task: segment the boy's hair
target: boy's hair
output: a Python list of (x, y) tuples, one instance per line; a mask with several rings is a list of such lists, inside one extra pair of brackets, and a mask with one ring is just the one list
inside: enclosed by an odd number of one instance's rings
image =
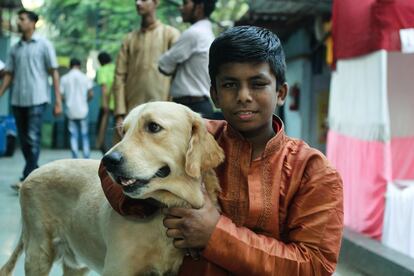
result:
[(79, 59), (75, 58), (71, 58), (70, 63), (70, 68), (73, 68), (75, 66), (81, 66), (81, 63)]
[(215, 8), (216, 0), (193, 0), (193, 2), (195, 5), (198, 4), (204, 4), (204, 15), (207, 17), (209, 17), (214, 10)]
[(238, 26), (229, 29), (224, 32), (215, 39), (210, 48), (209, 57), (209, 73), (212, 86), (216, 89), (216, 83), (215, 79), (218, 73), (220, 66), (224, 64), (233, 62), (244, 63), (257, 63), (264, 62), (268, 63), (273, 74), (275, 75), (277, 83), (277, 90), (279, 86), (286, 82), (285, 74), (286, 70), (285, 55), (279, 38), (269, 30), (254, 26)]
[(98, 56), (98, 60), (101, 65), (105, 65), (111, 62), (112, 60), (111, 56), (106, 52), (100, 52)]
[(25, 14), (26, 14), (29, 20), (35, 23), (38, 21), (39, 17), (37, 14), (31, 11), (29, 11), (25, 9), (22, 9), (18, 11), (18, 15)]

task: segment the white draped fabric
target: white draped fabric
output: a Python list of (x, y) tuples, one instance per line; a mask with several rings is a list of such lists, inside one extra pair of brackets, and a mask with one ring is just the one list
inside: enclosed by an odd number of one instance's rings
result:
[(387, 186), (386, 201), (382, 241), (384, 244), (400, 252), (408, 255), (414, 258), (414, 181), (400, 181), (389, 182)]
[(414, 136), (414, 54), (405, 54), (398, 52), (391, 53), (381, 50), (370, 54), (352, 59), (338, 61), (336, 71), (332, 74), (329, 110), (329, 128), (338, 133), (345, 134), (363, 140), (388, 141), (393, 137), (407, 137)]

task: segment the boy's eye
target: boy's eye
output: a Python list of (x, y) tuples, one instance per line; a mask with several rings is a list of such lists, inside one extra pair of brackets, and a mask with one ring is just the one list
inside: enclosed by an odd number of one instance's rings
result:
[(268, 83), (262, 82), (256, 82), (252, 83), (252, 86), (255, 88), (262, 88), (268, 85)]
[(231, 82), (225, 82), (227, 83), (222, 83), (222, 88), (232, 88), (236, 87), (236, 84)]
[(150, 122), (147, 126), (147, 130), (151, 133), (156, 133), (160, 132), (163, 128), (158, 124), (154, 122)]

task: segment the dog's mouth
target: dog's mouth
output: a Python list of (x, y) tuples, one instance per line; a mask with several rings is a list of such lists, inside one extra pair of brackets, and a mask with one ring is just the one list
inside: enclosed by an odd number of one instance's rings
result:
[(167, 166), (163, 166), (165, 167), (160, 168), (153, 176), (148, 179), (130, 178), (119, 176), (116, 177), (116, 182), (120, 184), (125, 192), (127, 193), (131, 193), (144, 186), (149, 183), (151, 179), (159, 177), (159, 178), (163, 178), (167, 177), (170, 173), (171, 171), (169, 167)]

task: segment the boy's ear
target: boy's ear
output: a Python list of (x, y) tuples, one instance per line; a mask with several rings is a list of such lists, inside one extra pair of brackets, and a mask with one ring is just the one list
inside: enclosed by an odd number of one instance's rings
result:
[(217, 108), (220, 108), (218, 101), (217, 92), (218, 91), (214, 88), (216, 87), (210, 86), (210, 96), (214, 104)]
[(278, 106), (282, 106), (284, 104), (286, 97), (288, 93), (289, 87), (287, 83), (285, 81), (279, 88), (277, 92), (277, 104)]

